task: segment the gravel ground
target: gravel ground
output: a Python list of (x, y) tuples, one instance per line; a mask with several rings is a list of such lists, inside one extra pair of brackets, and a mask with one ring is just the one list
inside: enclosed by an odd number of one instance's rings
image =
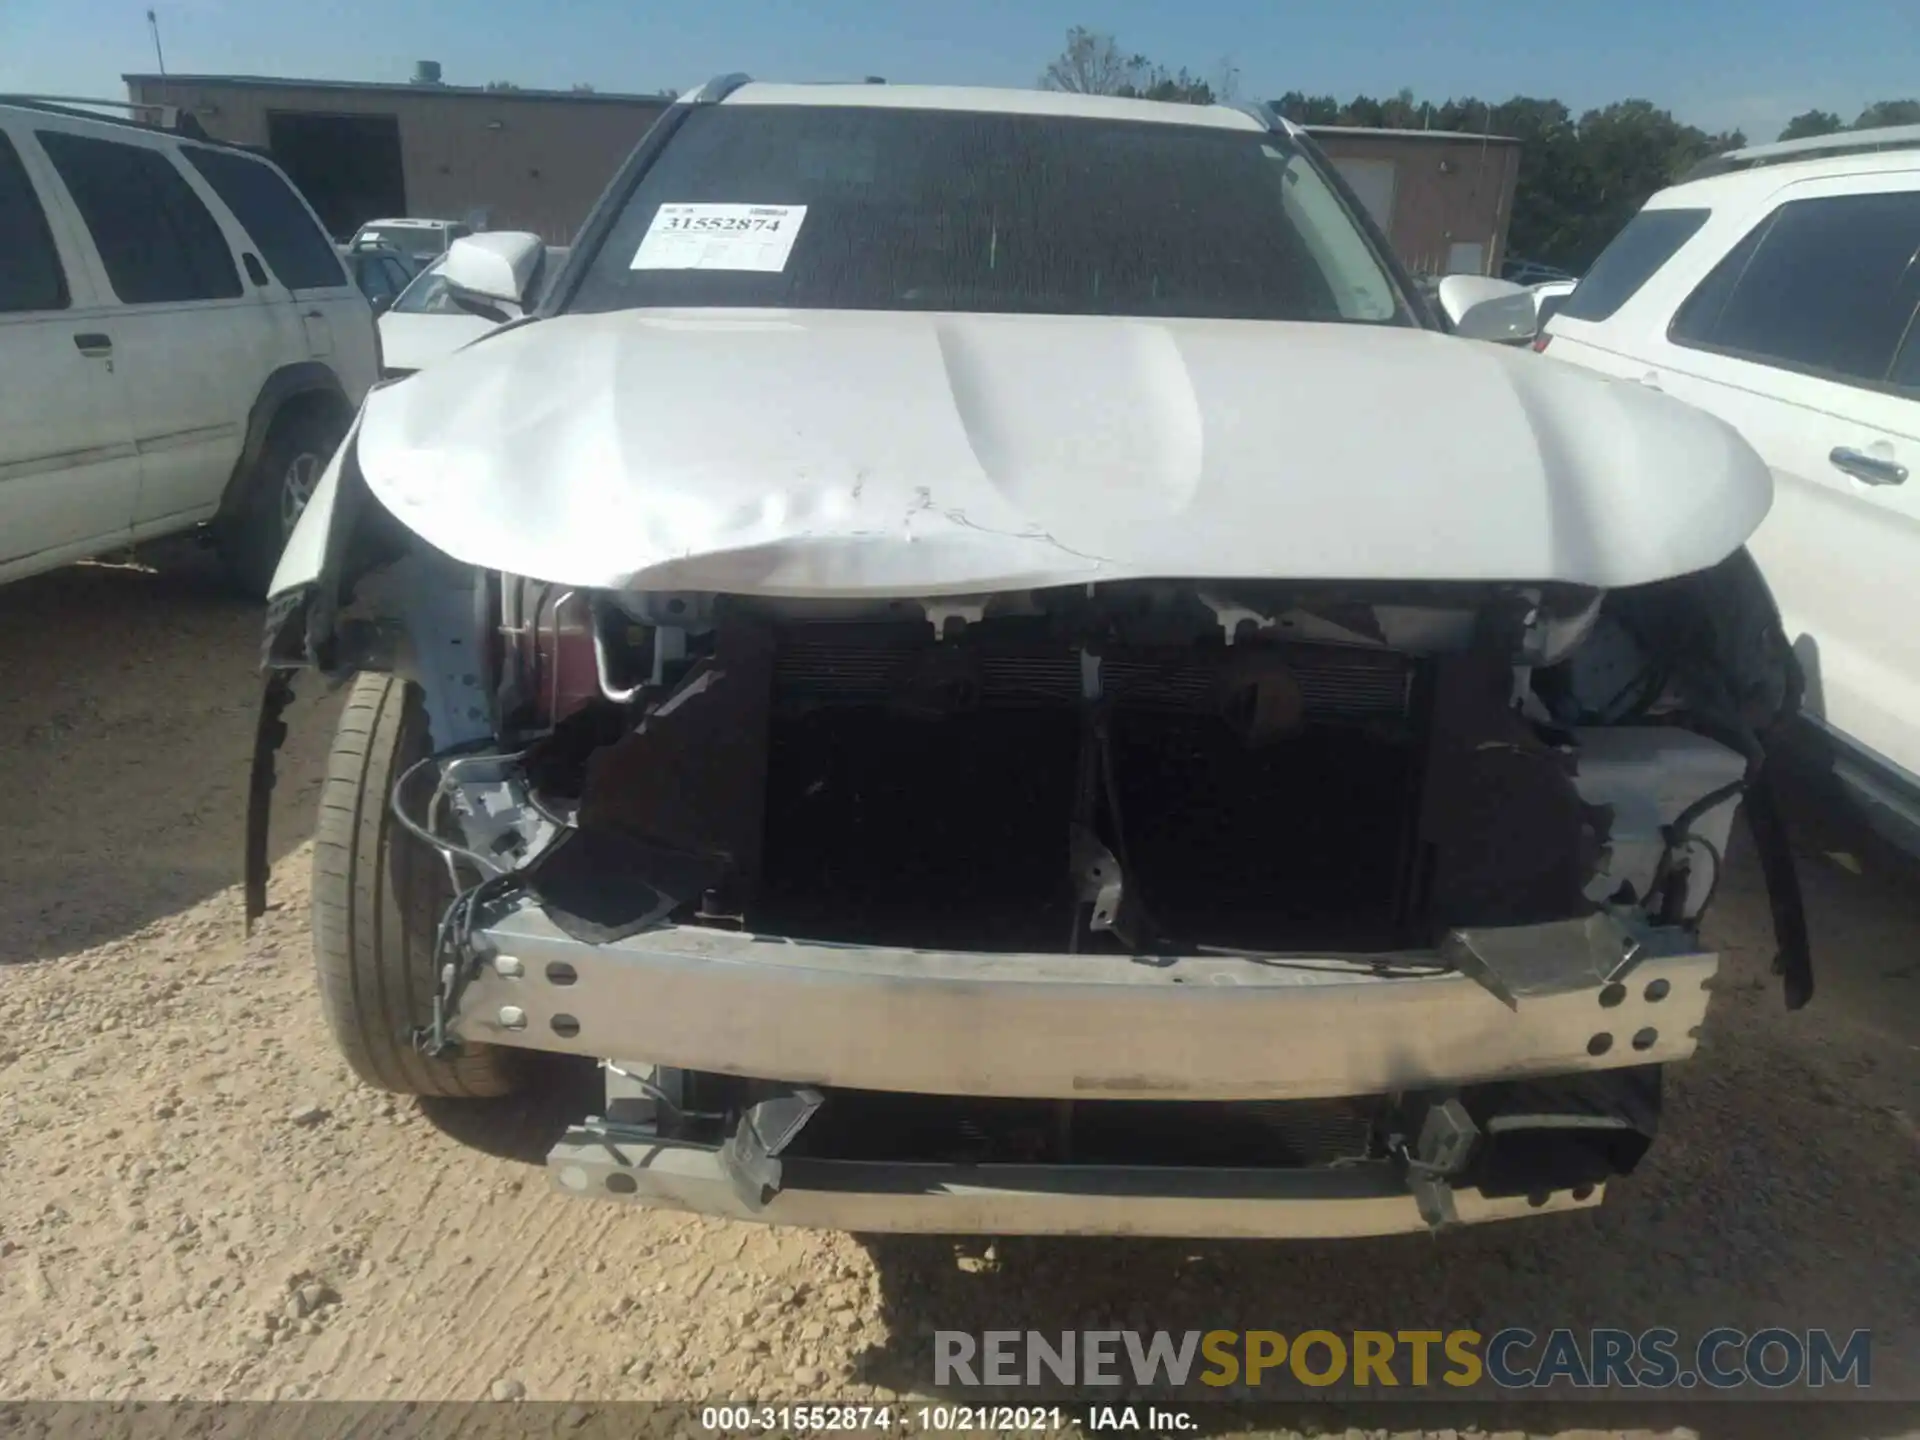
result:
[[(222, 596), (202, 554), (176, 546), (144, 566), (86, 566), (0, 591), (0, 877), (0, 1398), (552, 1399), (851, 1398), (930, 1393), (933, 1329), (1502, 1327), (1872, 1327), (1877, 1392), (1920, 1397), (1920, 872), (1812, 800), (1795, 817), (1822, 988), (1811, 1010), (1788, 1016), (1767, 968), (1771, 932), (1755, 866), (1738, 846), (1710, 931), (1727, 958), (1699, 1058), (1672, 1074), (1666, 1128), (1652, 1158), (1597, 1211), (1460, 1234), (1323, 1245), (1024, 1240), (985, 1245), (794, 1232), (623, 1209), (549, 1195), (538, 1160), (561, 1121), (591, 1093), (566, 1071), (543, 1100), (506, 1108), (411, 1103), (358, 1088), (334, 1053), (316, 1007), (306, 946), (307, 838), (333, 701), (301, 701), (277, 799), (274, 911), (249, 943), (241, 941), (237, 878), (259, 612)], [(1561, 1434), (1908, 1434), (1914, 1414), (1895, 1403), (1814, 1417), (1766, 1406), (1674, 1402), (1651, 1407), (1636, 1430), (1562, 1429)], [(1479, 1434), (1514, 1422), (1412, 1400), (1341, 1434)]]

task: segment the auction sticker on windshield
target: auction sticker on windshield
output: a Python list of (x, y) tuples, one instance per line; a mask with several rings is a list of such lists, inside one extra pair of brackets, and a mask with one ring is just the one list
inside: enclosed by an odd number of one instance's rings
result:
[(761, 205), (702, 203), (662, 203), (633, 258), (631, 270), (716, 270), (778, 272), (783, 271), (806, 214), (806, 205)]

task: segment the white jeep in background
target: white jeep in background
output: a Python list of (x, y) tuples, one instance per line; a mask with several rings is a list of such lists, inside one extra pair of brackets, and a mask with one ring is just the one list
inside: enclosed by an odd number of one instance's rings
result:
[(1552, 358), (1659, 389), (1732, 423), (1769, 464), (1776, 485), (1773, 511), (1750, 542), (1806, 673), (1806, 715), (1830, 741), (1835, 774), (1887, 836), (1920, 854), (1920, 629), (1911, 614), (1920, 573), (1920, 359), (1920, 126), (1833, 135), (1742, 150), (1708, 161), (1686, 182), (1656, 194), (1612, 243), (1549, 321), (1539, 347)]
[[(1767, 468), (1731, 427), (1672, 399), (1495, 344), (1531, 334), (1533, 298), (1508, 282), (1449, 276), (1433, 314), (1312, 139), (1270, 111), (1023, 91), (756, 83), (728, 76), (673, 104), (619, 172), (537, 306), (367, 398), (275, 575), (248, 831), (247, 911), (264, 909), (273, 754), (299, 670), (350, 683), (315, 832), (312, 935), (322, 1004), (346, 1060), (367, 1083), (406, 1093), (487, 1097), (546, 1082), (530, 1051), (600, 1060), (607, 1099), (549, 1154), (561, 1191), (777, 1222), (870, 1230), (1342, 1237), (1522, 1217), (1591, 1205), (1653, 1142), (1664, 1068), (1692, 1056), (1718, 961), (1699, 933), (1743, 801), (1778, 917), (1788, 1003), (1812, 993), (1791, 859), (1770, 797), (1767, 746), (1795, 710), (1797, 667), (1744, 543), (1772, 499)], [(457, 244), (448, 280), (501, 306), (524, 307), (532, 270)]]
[(277, 166), (243, 149), (43, 104), (0, 100), (0, 582), (211, 521), (223, 555), (244, 588), (263, 593), (294, 522), (378, 371), (377, 339), (369, 303), (351, 279), (317, 218)]

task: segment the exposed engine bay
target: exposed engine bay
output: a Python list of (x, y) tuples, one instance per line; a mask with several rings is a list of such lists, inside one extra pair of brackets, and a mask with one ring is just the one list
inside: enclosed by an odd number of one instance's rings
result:
[[(1702, 1007), (1698, 927), (1719, 887), (1732, 820), (1744, 799), (1773, 895), (1789, 1004), (1805, 1003), (1812, 983), (1790, 860), (1764, 788), (1766, 737), (1794, 708), (1798, 675), (1744, 551), (1712, 571), (1611, 594), (1574, 586), (1124, 582), (976, 596), (868, 601), (570, 589), (464, 567), (419, 548), (366, 566), (339, 598), (303, 593), (276, 616), (272, 655), (411, 674), (423, 693), (435, 745), (393, 788), (394, 815), (445, 860), (452, 899), (440, 929), (441, 993), (417, 1043), (435, 1054), (475, 1041), (594, 1054), (608, 1068), (608, 1115), (554, 1152), (560, 1183), (711, 1209), (716, 1202), (636, 1174), (620, 1143), (675, 1143), (718, 1163), (739, 1213), (810, 1221), (765, 1209), (810, 1166), (1029, 1166), (1396, 1175), (1429, 1225), (1446, 1224), (1469, 1184), (1475, 1205), (1585, 1203), (1608, 1176), (1631, 1169), (1657, 1127), (1660, 1062), (1690, 1054)], [(1055, 1075), (1017, 1055), (1154, 1049), (1070, 1008), (984, 1063), (903, 1059), (866, 1039), (795, 1040), (779, 1014), (654, 1017), (638, 1049), (608, 1037), (609, 1017), (659, 1016), (659, 990), (613, 993), (666, 951), (736, 979), (766, 956), (804, 956), (803, 997), (871, 965), (881, 987), (845, 1003), (867, 1029), (921, 1036), (900, 983), (940, 988), (939, 966), (983, 987), (1147, 964), (1156, 983), (1242, 986), (1289, 974), (1333, 1019), (1298, 1032), (1342, 1078), (1270, 1078), (1252, 1053), (1208, 1078), (1082, 1058)], [(1447, 982), (1540, 1017), (1579, 1060), (1559, 1067), (1523, 1037), (1506, 1059), (1484, 1048), (1455, 991), (1408, 989)], [(1402, 992), (1440, 1060), (1372, 1034), (1365, 1058), (1340, 1028), (1364, 981)], [(1694, 1025), (1654, 1008), (1682, 986)], [(1627, 1006), (1601, 1030), (1578, 1006)]]
[(1763, 751), (1755, 721), (1786, 698), (1735, 694), (1697, 652), (1718, 637), (1678, 628), (1687, 582), (1614, 596), (1555, 587), (1213, 587), (1140, 582), (954, 601), (784, 602), (711, 595), (586, 594), (495, 575), (486, 581), (493, 746), (468, 744), (436, 795), (461, 829), (435, 838), (471, 851), (485, 876), (518, 875), (572, 934), (607, 941), (668, 920), (834, 943), (1011, 952), (1384, 952), (1433, 944), (1453, 928), (1562, 921), (1613, 906), (1663, 925), (1695, 925), (1714, 892), (1733, 812)]

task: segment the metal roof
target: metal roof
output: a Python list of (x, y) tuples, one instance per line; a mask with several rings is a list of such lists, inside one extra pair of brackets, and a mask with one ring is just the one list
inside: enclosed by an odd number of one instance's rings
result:
[(441, 83), (373, 82), (238, 75), (157, 74), (136, 72), (123, 74), (122, 79), (127, 85), (239, 89), (284, 89), (374, 93), (431, 97), (435, 96), (504, 101), (528, 100), (666, 106), (675, 98), (672, 92), (639, 93), (537, 89), (494, 90), (483, 86), (463, 86)]

